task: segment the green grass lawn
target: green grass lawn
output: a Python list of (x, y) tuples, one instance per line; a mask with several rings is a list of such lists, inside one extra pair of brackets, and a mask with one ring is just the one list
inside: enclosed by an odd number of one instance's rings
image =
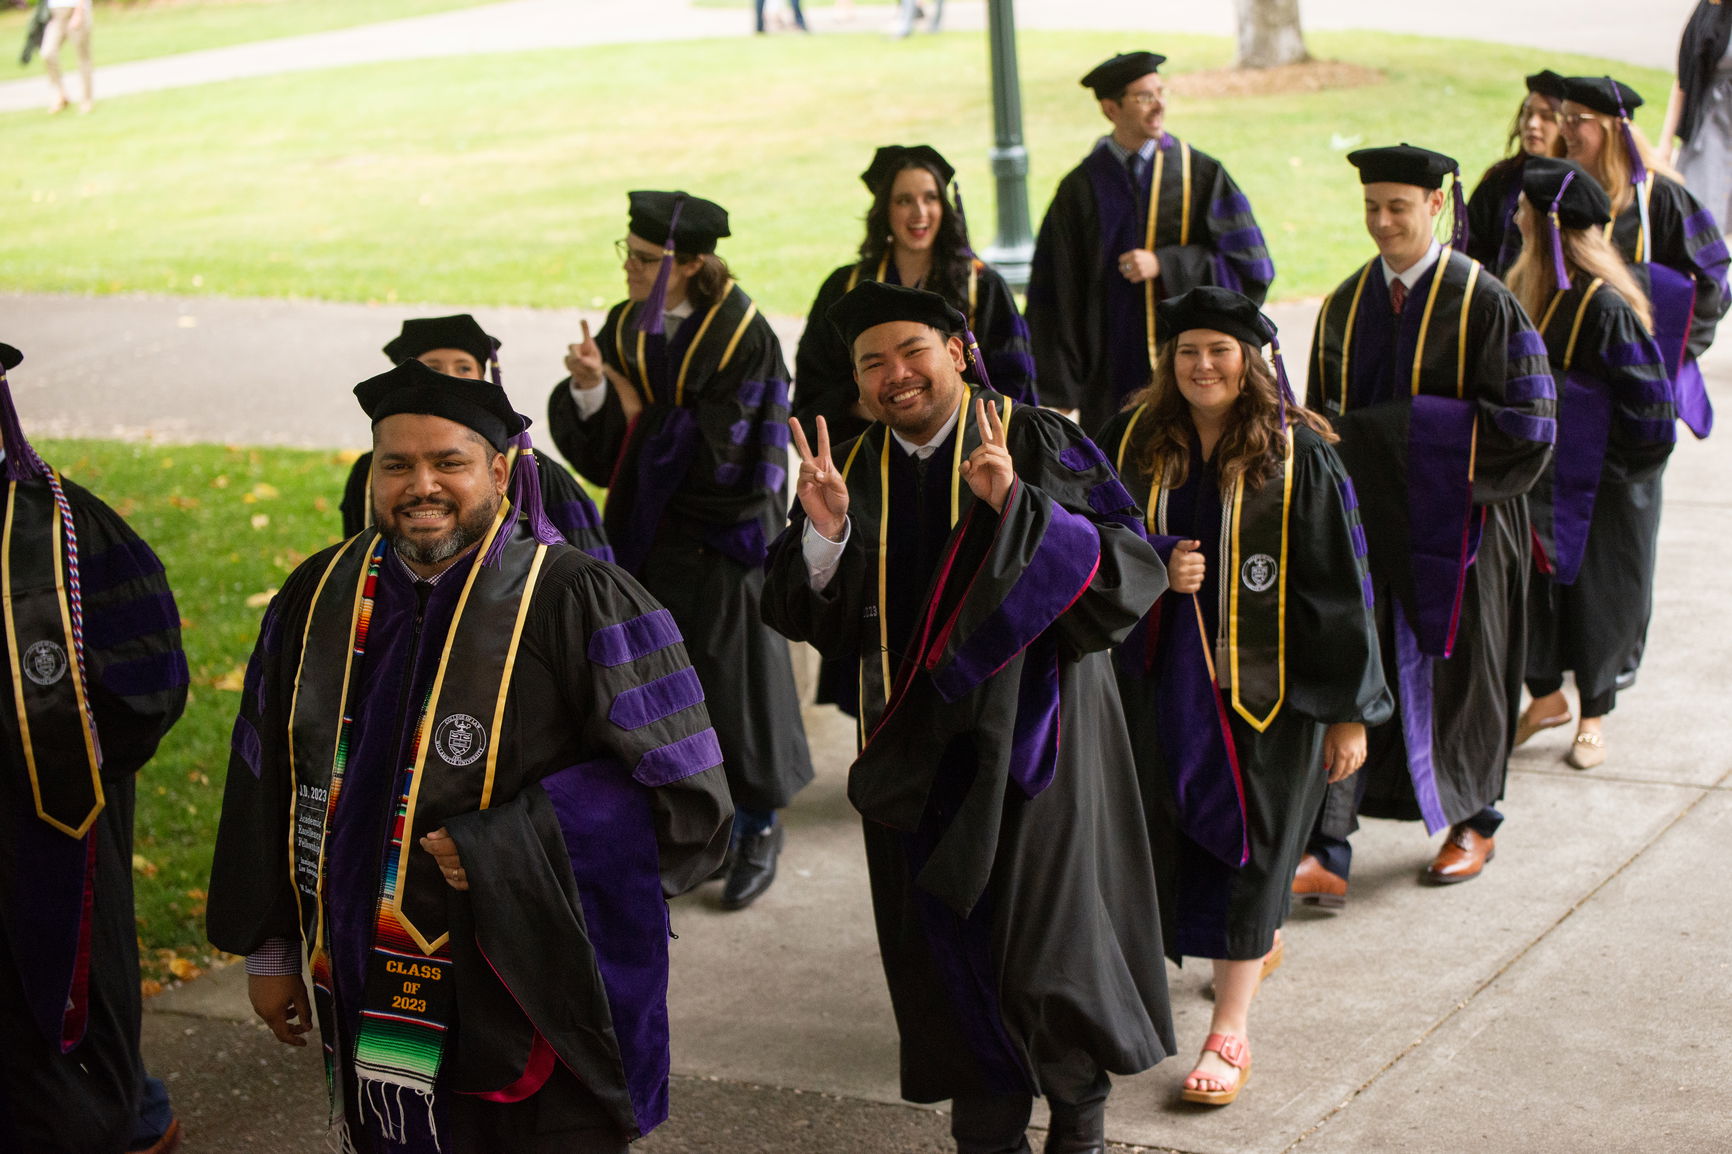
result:
[[(497, 0), (171, 0), (167, 3), (138, 0), (134, 2), (98, 4), (93, 29), (93, 57), (98, 66), (272, 38), (333, 30), (362, 24), (471, 7)], [(29, 10), (0, 11), (0, 43), (6, 64), (0, 67), (0, 82), (40, 73), (41, 65), (34, 61), (28, 70), (17, 64)], [(71, 62), (70, 53), (65, 53), (62, 62)]]
[(206, 960), (203, 920), (206, 887), (242, 673), (263, 612), (263, 594), (275, 589), (300, 560), (340, 537), (338, 501), (351, 457), (325, 452), (182, 445), (167, 447), (84, 440), (44, 440), (37, 445), (47, 461), (112, 504), (155, 549), (165, 565), (181, 615), (192, 684), (186, 713), (139, 776), (135, 860), (138, 921), (146, 976), (159, 981)]
[[(451, 301), (555, 307), (606, 304), (622, 293), (610, 242), (623, 233), (626, 189), (681, 186), (729, 207), (735, 235), (721, 249), (767, 311), (804, 314), (823, 275), (856, 248), (866, 199), (857, 178), (877, 143), (929, 141), (956, 162), (981, 245), (994, 233), (987, 53), (979, 34), (949, 33), (894, 43), (874, 36), (780, 37), (565, 50), (360, 67), (117, 99), (89, 118), (0, 117), (9, 155), (0, 186), (12, 205), (0, 244), (6, 287), (28, 291), (193, 293), (363, 301)], [(1355, 145), (1411, 140), (1458, 155), (1471, 181), (1498, 152), (1525, 74), (1542, 65), (1601, 73), (1608, 63), (1506, 47), (1362, 33), (1313, 33), (1314, 53), (1383, 70), (1387, 82), (1369, 88), (1174, 102), (1171, 128), (1222, 159), (1251, 196), (1278, 268), (1277, 297), (1325, 292), (1367, 252), (1354, 174), (1342, 157)], [(1037, 222), (1054, 186), (1106, 125), (1076, 77), (1127, 42), (1125, 33), (1043, 32), (1020, 38), (1031, 200)], [(1161, 42), (1179, 72), (1229, 64), (1227, 38), (1170, 36)], [(1619, 64), (1614, 71), (1653, 97), (1643, 115), (1657, 122), (1663, 75)]]

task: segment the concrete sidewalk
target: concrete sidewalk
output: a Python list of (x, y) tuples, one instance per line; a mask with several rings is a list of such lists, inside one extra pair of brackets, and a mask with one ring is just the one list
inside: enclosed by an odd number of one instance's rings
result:
[[(98, 30), (96, 86), (99, 100), (246, 78), (398, 60), (679, 39), (740, 37), (751, 34), (750, 9), (699, 7), (686, 0), (508, 0), (502, 3), (332, 31), (103, 66)], [(1306, 0), (1301, 10), (1306, 30), (1355, 28), (1494, 41), (1557, 51), (1598, 55), (1660, 68), (1674, 67), (1677, 40), (1694, 0), (1596, 0), (1572, 6), (1566, 18), (1552, 0), (1457, 0), (1448, 4), (1387, 3), (1382, 0)], [(1162, 33), (1189, 32), (1231, 35), (1235, 29), (1231, 4), (1177, 0), (1021, 0), (1016, 5), (1017, 25), (1024, 30), (1065, 29), (1144, 30), (1155, 45)], [(862, 4), (845, 23), (830, 7), (813, 9), (808, 22), (816, 33), (884, 34), (893, 10)], [(0, 83), (0, 113), (45, 107), (48, 89), (40, 76)], [(958, 0), (945, 6), (946, 30), (977, 31), (985, 26), (986, 5), (978, 0)], [(1664, 93), (1647, 93), (1649, 100), (1664, 104)]]
[[(1371, 821), (1360, 837), (1352, 904), (1339, 916), (1300, 909), (1288, 929), (1288, 962), (1263, 991), (1255, 1012), (1256, 1077), (1235, 1107), (1213, 1112), (1176, 1103), (1176, 1090), (1207, 1028), (1206, 969), (1170, 970), (1182, 1055), (1118, 1083), (1108, 1132), (1119, 1143), (1205, 1154), (1469, 1148), (1490, 1151), (1722, 1151), (1732, 1144), (1732, 1035), (1724, 1028), (1732, 982), (1732, 893), (1721, 862), (1732, 831), (1732, 757), (1718, 704), (1732, 694), (1724, 643), (1732, 604), (1732, 469), (1717, 442), (1684, 442), (1670, 464), (1656, 612), (1644, 676), (1608, 723), (1609, 763), (1591, 774), (1565, 768), (1566, 731), (1543, 735), (1515, 756), (1497, 862), (1474, 884), (1434, 890), (1416, 880), (1436, 846), (1414, 825)], [(674, 1120), (641, 1145), (650, 1154), (886, 1154), (948, 1150), (943, 1117), (898, 1103), (896, 1040), (876, 951), (858, 824), (844, 797), (852, 728), (831, 708), (806, 712), (819, 777), (792, 807), (782, 879), (747, 913), (720, 912), (714, 886), (674, 902)], [(40, 324), (64, 315), (65, 329), (32, 330), (31, 360), (15, 375), (26, 426), (107, 435), (86, 414), (163, 429), (171, 412), (199, 413), (168, 430), (200, 439), (358, 443), (364, 429), (343, 390), (299, 397), (273, 359), (232, 360), (244, 339), (270, 343), (317, 322), (337, 343), (316, 355), (349, 370), (332, 378), (302, 355), (295, 378), (348, 380), (377, 366), (379, 333), (394, 330), (402, 310), (239, 302), (9, 298), (0, 307)], [(313, 1050), (288, 1052), (250, 1023), (241, 973), (231, 968), (150, 1001), (146, 1055), (170, 1085), (188, 1127), (187, 1151), (315, 1151), (323, 1077)], [(506, 335), (507, 374), (533, 413), (577, 315), (501, 309), (484, 318)], [(129, 359), (149, 350), (188, 370), (158, 394), (127, 380)], [(1273, 309), (1299, 365), (1314, 304)], [(1732, 346), (1706, 364), (1714, 393), (1732, 406)], [(124, 341), (95, 347), (75, 336), (123, 330)], [(226, 363), (227, 377), (203, 382), (194, 367)], [(88, 309), (116, 319), (97, 326), (74, 315)], [(181, 308), (200, 319), (189, 329), (172, 321)], [(778, 324), (791, 342), (799, 322)]]

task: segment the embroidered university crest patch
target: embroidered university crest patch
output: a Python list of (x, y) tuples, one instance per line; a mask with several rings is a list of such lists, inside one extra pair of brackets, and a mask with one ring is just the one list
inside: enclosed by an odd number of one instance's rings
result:
[(453, 714), (439, 721), (434, 734), (434, 748), (446, 763), (458, 767), (470, 765), (485, 752), (487, 737), (485, 729), (478, 720), (468, 714)]
[(1274, 585), (1278, 574), (1278, 566), (1273, 557), (1264, 553), (1259, 553), (1246, 558), (1241, 569), (1241, 579), (1244, 586), (1253, 592), (1260, 593), (1266, 591)]
[(65, 675), (68, 665), (65, 650), (58, 644), (49, 640), (43, 640), (31, 645), (25, 653), (22, 664), (25, 675), (32, 681), (41, 686), (52, 686)]

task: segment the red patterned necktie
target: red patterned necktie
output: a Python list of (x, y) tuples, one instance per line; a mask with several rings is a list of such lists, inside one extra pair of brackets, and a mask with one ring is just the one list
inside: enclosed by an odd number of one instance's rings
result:
[(1398, 279), (1390, 285), (1390, 294), (1393, 311), (1398, 315), (1402, 313), (1408, 294), (1408, 287), (1405, 282)]

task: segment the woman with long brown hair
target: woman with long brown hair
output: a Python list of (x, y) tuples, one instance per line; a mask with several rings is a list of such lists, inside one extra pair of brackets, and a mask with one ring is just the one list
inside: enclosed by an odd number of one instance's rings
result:
[(1664, 464), (1676, 441), (1674, 408), (1661, 352), (1653, 337), (1650, 302), (1603, 230), (1612, 217), (1611, 198), (1583, 168), (1567, 160), (1543, 160), (1527, 165), (1518, 220), (1524, 240), (1522, 255), (1509, 272), (1508, 283), (1546, 341), (1558, 398), (1556, 453), (1528, 500), (1541, 551), (1528, 589), (1529, 640), (1526, 684), (1534, 699), (1518, 722), (1516, 743), (1572, 720), (1562, 689), (1564, 674), (1573, 670), (1580, 700), (1580, 721), (1566, 761), (1579, 770), (1604, 762), (1603, 717), (1614, 708), (1618, 689), (1639, 662), (1642, 635), (1651, 607)]
[(1514, 221), (1524, 165), (1531, 156), (1560, 157), (1565, 153), (1558, 120), (1565, 93), (1565, 79), (1553, 71), (1545, 70), (1526, 77), (1527, 93), (1508, 130), (1504, 157), (1486, 169), (1468, 202), (1469, 235), (1464, 251), (1500, 276), (1508, 268), (1521, 245)]
[(1249, 1077), (1248, 1013), (1261, 978), (1281, 961), (1278, 930), (1290, 907), (1290, 882), (1327, 783), (1353, 774), (1366, 757), (1365, 727), (1391, 714), (1372, 615), (1357, 502), (1325, 421), (1296, 404), (1279, 367), (1272, 369), (1261, 351), (1276, 331), (1249, 298), (1223, 288), (1201, 287), (1159, 304), (1158, 331), (1175, 334), (1158, 351), (1154, 378), (1102, 432), (1100, 443), (1137, 499), (1146, 501), (1145, 533), (1169, 564), (1170, 587), (1117, 653), (1120, 686), (1145, 793), (1167, 956), (1213, 958), (1215, 1009), (1202, 1055), (1180, 1092), (1189, 1101), (1221, 1105), (1232, 1102)]
[(1677, 172), (1660, 160), (1630, 117), (1644, 101), (1634, 90), (1610, 77), (1569, 77), (1561, 124), (1567, 156), (1595, 177), (1610, 199), (1609, 239), (1627, 262), (1638, 267), (1638, 278), (1652, 303), (1655, 335), (1667, 364), (1679, 416), (1699, 439), (1711, 431), (1713, 414), (1696, 360), (1708, 349), (1729, 302), (1727, 249), (1716, 218), (1685, 188)]

